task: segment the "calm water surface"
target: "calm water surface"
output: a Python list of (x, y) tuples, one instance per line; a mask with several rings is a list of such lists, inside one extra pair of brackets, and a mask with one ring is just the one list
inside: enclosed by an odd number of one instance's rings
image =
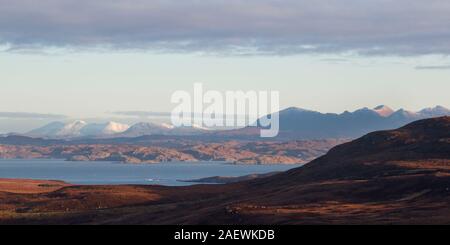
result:
[(127, 164), (112, 162), (70, 162), (62, 160), (0, 160), (0, 178), (16, 178), (39, 179), (61, 180), (75, 184), (145, 184), (168, 185), (172, 186), (181, 185), (191, 185), (195, 183), (180, 182), (179, 180), (185, 180), (202, 178), (214, 176), (241, 176), (251, 174), (257, 174), (278, 171), (284, 171), (296, 167), (300, 165), (235, 165), (223, 163), (211, 162), (182, 163), (180, 162), (153, 164)]

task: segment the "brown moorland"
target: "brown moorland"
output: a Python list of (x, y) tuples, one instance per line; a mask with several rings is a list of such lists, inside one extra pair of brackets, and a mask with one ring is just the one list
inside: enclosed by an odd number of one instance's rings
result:
[(61, 181), (43, 180), (11, 179), (0, 179), (0, 191), (4, 192), (19, 193), (26, 194), (51, 192), (70, 185), (66, 183)]

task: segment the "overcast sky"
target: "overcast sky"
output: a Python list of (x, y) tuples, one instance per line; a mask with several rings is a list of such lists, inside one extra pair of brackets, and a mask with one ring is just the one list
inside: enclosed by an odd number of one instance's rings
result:
[(413, 110), (438, 104), (449, 107), (450, 75), (450, 1), (440, 0), (317, 0), (313, 1), (293, 0), (185, 0), (181, 1), (107, 0), (0, 0), (0, 117), (0, 127), (20, 130), (22, 123), (8, 123), (7, 118), (29, 121), (31, 115), (43, 121), (65, 118), (108, 117), (111, 111), (140, 111), (167, 112), (171, 110), (170, 95), (175, 90), (192, 90), (192, 83), (203, 82), (206, 89), (223, 90), (280, 90), (282, 107), (295, 106), (327, 112), (339, 112), (385, 103), (397, 109), (403, 107)]

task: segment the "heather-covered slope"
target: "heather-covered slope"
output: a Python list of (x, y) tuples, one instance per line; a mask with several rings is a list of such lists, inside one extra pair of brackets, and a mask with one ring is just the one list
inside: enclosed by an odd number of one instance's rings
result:
[[(430, 167), (431, 163), (435, 161), (440, 162), (450, 160), (450, 117), (439, 117), (441, 118), (427, 119), (414, 122), (396, 130), (373, 132), (353, 141), (339, 145), (333, 148), (325, 155), (307, 164), (304, 168), (292, 170), (288, 173), (294, 179), (314, 179), (312, 180), (338, 178), (344, 179), (357, 178), (374, 177), (388, 174), (389, 170), (396, 171), (397, 168), (403, 168), (408, 167), (421, 169)], [(412, 163), (408, 166), (405, 162), (429, 162), (429, 164), (422, 163), (423, 167), (418, 166)], [(443, 169), (447, 168), (445, 164), (437, 164), (432, 168)], [(403, 161), (405, 164), (398, 164)]]

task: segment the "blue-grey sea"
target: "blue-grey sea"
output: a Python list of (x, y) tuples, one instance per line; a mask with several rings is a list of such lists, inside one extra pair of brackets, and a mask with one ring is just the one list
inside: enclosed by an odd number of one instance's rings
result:
[(300, 165), (239, 165), (217, 162), (197, 162), (193, 163), (181, 162), (177, 162), (153, 164), (128, 164), (113, 162), (73, 162), (61, 160), (0, 160), (0, 178), (18, 178), (33, 179), (60, 180), (75, 184), (144, 184), (174, 186), (191, 185), (196, 183), (183, 182), (178, 180), (188, 180), (216, 176), (241, 176), (251, 174), (258, 174), (279, 171), (284, 171), (296, 167)]

